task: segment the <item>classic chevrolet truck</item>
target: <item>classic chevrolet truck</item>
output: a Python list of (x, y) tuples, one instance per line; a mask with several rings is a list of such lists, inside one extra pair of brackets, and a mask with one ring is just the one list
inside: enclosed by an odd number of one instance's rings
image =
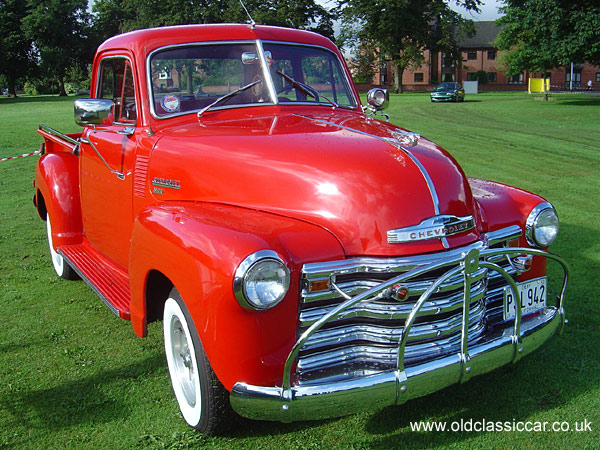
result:
[[(231, 410), (248, 418), (285, 421), (326, 418), (403, 403), (521, 359), (560, 330), (564, 321), (563, 298), (568, 276), (567, 263), (546, 250), (558, 233), (558, 217), (552, 205), (537, 195), (491, 181), (468, 178), (449, 153), (427, 139), (378, 118), (389, 99), (385, 90), (371, 90), (366, 107), (362, 105), (341, 54), (330, 40), (310, 32), (266, 26), (223, 24), (146, 29), (113, 37), (100, 46), (93, 62), (91, 98), (75, 100), (75, 119), (83, 128), (82, 134), (66, 135), (44, 125), (38, 129), (45, 142), (36, 172), (34, 203), (46, 226), (53, 268), (61, 278), (83, 278), (115, 314), (130, 321), (136, 334), (144, 338), (149, 322), (162, 320), (167, 363), (176, 399), (186, 423), (202, 432), (213, 433)], [(546, 276), (547, 261), (556, 262), (558, 276)]]

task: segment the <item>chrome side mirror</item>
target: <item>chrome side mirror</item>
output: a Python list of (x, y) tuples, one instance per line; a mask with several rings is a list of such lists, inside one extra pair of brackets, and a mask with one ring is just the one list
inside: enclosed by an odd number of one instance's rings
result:
[(243, 52), (241, 56), (241, 60), (244, 65), (254, 64), (258, 64), (259, 59), (256, 53), (252, 52)]
[(389, 101), (389, 91), (386, 89), (378, 88), (374, 88), (369, 90), (367, 94), (367, 103), (378, 111), (387, 108)]
[(89, 125), (109, 125), (113, 123), (114, 119), (114, 111), (115, 105), (113, 101), (108, 99), (77, 99), (74, 103), (74, 119), (77, 124), (83, 127)]

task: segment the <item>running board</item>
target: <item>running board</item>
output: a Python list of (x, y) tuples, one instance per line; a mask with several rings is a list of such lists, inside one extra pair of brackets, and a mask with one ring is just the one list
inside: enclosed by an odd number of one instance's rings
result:
[(123, 319), (130, 320), (130, 299), (129, 280), (126, 274), (125, 274), (110, 264), (90, 246), (86, 243), (81, 244), (60, 246), (57, 250), (77, 273), (94, 291), (104, 302), (112, 312)]

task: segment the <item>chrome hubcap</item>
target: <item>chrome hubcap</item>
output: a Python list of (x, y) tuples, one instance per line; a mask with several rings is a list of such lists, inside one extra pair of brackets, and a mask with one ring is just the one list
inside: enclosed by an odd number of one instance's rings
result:
[(193, 362), (189, 344), (181, 323), (177, 317), (174, 316), (171, 331), (171, 338), (173, 359), (176, 378), (187, 403), (191, 406), (195, 406), (196, 400), (196, 391), (195, 374)]

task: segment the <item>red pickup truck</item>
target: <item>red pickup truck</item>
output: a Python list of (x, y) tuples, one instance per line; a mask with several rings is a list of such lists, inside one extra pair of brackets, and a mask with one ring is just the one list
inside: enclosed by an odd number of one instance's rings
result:
[[(367, 106), (362, 106), (342, 55), (330, 40), (310, 32), (266, 26), (224, 24), (170, 27), (137, 31), (113, 37), (99, 47), (93, 63), (90, 99), (75, 100), (75, 119), (83, 128), (82, 134), (66, 135), (41, 125), (45, 148), (36, 170), (34, 203), (45, 222), (53, 265), (59, 277), (84, 279), (115, 314), (131, 322), (135, 333), (143, 338), (151, 321), (162, 320), (167, 361), (175, 395), (186, 423), (202, 432), (214, 432), (231, 409), (248, 418), (287, 421), (332, 417), (401, 403), (514, 362), (535, 349), (561, 329), (564, 321), (563, 299), (568, 269), (564, 260), (546, 251), (558, 233), (558, 218), (552, 205), (537, 195), (494, 182), (466, 177), (456, 161), (435, 143), (377, 118), (388, 99), (386, 90), (369, 91)], [(563, 282), (546, 277), (548, 259), (564, 269)]]

